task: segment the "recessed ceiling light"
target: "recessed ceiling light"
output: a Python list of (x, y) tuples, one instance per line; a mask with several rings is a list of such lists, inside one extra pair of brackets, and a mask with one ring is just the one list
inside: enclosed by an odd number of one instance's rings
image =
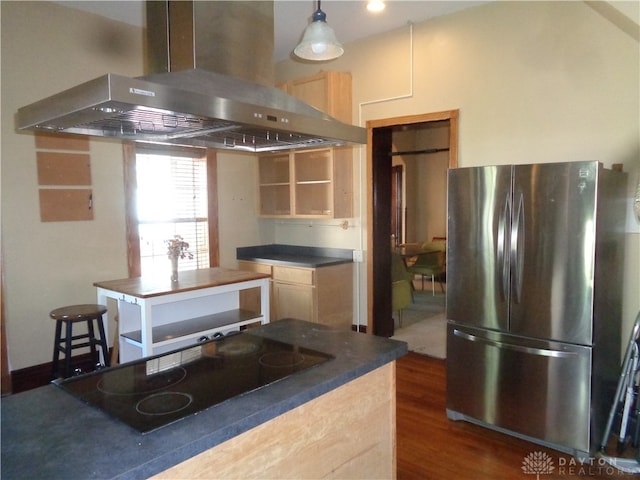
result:
[(369, 0), (367, 4), (367, 9), (371, 12), (379, 12), (383, 10), (384, 10), (385, 6), (384, 2), (381, 0)]

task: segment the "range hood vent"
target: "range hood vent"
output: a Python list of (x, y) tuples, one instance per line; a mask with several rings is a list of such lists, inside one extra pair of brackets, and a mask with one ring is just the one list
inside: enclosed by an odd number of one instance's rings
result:
[(152, 143), (193, 146), (259, 152), (366, 143), (366, 129), (340, 122), (277, 89), (203, 70), (193, 69), (133, 79), (112, 74), (105, 75), (18, 110), (18, 128), (61, 133), (69, 133)]
[[(276, 88), (255, 83), (252, 78), (243, 79), (198, 68), (197, 61), (193, 60), (188, 69), (133, 78), (112, 74), (107, 74), (19, 109), (17, 113), (17, 128), (21, 130), (35, 130), (56, 133), (68, 133), (150, 143), (191, 146), (258, 152), (360, 144), (366, 144), (366, 129), (342, 123)], [(206, 6), (241, 4), (246, 2), (174, 2), (178, 5), (191, 4), (195, 8)], [(203, 17), (194, 10), (191, 14), (192, 18)], [(149, 2), (156, 6), (166, 2)], [(176, 61), (170, 59), (169, 70)]]

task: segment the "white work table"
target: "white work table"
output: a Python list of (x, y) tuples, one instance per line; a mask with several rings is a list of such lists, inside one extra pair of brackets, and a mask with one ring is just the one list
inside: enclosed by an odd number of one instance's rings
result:
[[(267, 324), (269, 320), (269, 275), (259, 273), (218, 268), (180, 271), (179, 282), (172, 282), (169, 276), (149, 278), (139, 277), (95, 282), (98, 304), (106, 305), (110, 297), (118, 302), (118, 330), (120, 361), (125, 362), (163, 353), (197, 343), (199, 339), (237, 329), (241, 326), (256, 323)], [(240, 291), (260, 288), (260, 312), (240, 308)], [(108, 318), (116, 313), (109, 310), (105, 322), (108, 326)]]

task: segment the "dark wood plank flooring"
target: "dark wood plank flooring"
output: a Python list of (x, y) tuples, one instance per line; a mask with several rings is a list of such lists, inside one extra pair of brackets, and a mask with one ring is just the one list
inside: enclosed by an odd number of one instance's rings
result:
[[(466, 422), (451, 421), (446, 418), (446, 374), (445, 361), (413, 353), (397, 360), (397, 476), (399, 480), (443, 480), (447, 479), (502, 480), (526, 479), (531, 480), (562, 480), (583, 478), (610, 479), (631, 478), (632, 476), (616, 469), (598, 459), (594, 459), (591, 464), (580, 465), (571, 457), (550, 449)], [(534, 474), (531, 467), (523, 469), (525, 458), (536, 451), (550, 457), (553, 468), (550, 473)]]

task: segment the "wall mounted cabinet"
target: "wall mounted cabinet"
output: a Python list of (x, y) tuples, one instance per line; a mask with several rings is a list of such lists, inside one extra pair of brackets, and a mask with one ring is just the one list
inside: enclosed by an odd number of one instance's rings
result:
[(292, 214), (291, 197), (291, 167), (290, 154), (286, 153), (284, 154), (280, 153), (259, 158), (259, 211), (261, 216), (288, 216)]
[(324, 149), (266, 155), (259, 158), (259, 211), (261, 216), (268, 217), (339, 218), (352, 216), (353, 192), (352, 152), (350, 148)]
[[(259, 211), (261, 216), (267, 217), (343, 218), (353, 216), (353, 150), (350, 146), (270, 155), (259, 158)], [(288, 81), (277, 85), (280, 89), (338, 120), (348, 124), (352, 124), (352, 96), (351, 77), (349, 73), (333, 71), (321, 71), (316, 74)]]
[(350, 73), (333, 71), (321, 71), (316, 74), (284, 82), (278, 85), (280, 89), (338, 120), (348, 124), (352, 124), (352, 82)]

